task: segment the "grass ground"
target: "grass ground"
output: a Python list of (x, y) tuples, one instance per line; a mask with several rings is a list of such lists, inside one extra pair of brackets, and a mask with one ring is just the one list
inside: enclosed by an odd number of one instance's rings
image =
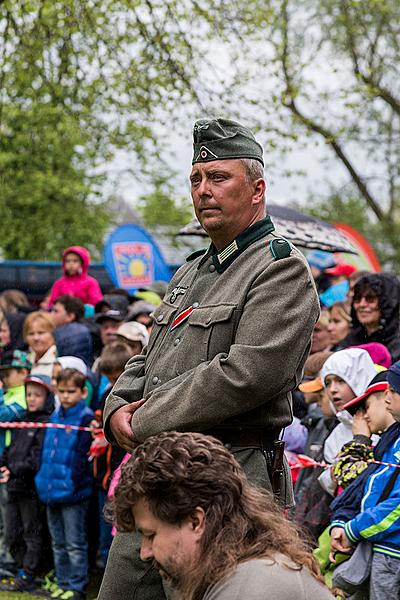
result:
[[(26, 593), (6, 592), (0, 591), (0, 600), (43, 600), (43, 596), (38, 596), (31, 594)], [(101, 574), (94, 574), (91, 578), (87, 594), (87, 600), (96, 600), (101, 581)]]

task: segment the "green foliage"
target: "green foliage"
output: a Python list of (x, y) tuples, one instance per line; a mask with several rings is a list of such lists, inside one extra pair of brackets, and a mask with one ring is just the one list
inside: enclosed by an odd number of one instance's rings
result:
[(138, 207), (140, 213), (144, 221), (145, 226), (152, 228), (159, 225), (170, 226), (172, 231), (176, 232), (181, 227), (186, 224), (193, 218), (193, 214), (190, 203), (181, 198), (175, 198), (173, 187), (167, 177), (157, 177), (153, 183), (153, 191), (140, 197)]
[(55, 258), (67, 243), (84, 243), (100, 250), (104, 232), (109, 223), (109, 206), (101, 194), (106, 162), (112, 160), (115, 150), (123, 148), (131, 153), (137, 171), (157, 154), (155, 139), (160, 137), (153, 114), (157, 108), (159, 121), (168, 117), (172, 107), (196, 97), (190, 82), (190, 66), (196, 55), (182, 32), (180, 18), (185, 19), (185, 8), (173, 0), (142, 3), (132, 0), (3, 0), (0, 4), (0, 169), (0, 249), (6, 258)]
[[(241, 59), (244, 47), (232, 42), (233, 63), (237, 71), (235, 78), (242, 97), (240, 105), (251, 104), (256, 107), (260, 134), (281, 159), (276, 169), (281, 177), (283, 158), (293, 149), (307, 151), (311, 145), (320, 149), (320, 159), (328, 162), (333, 157), (341, 167), (352, 189), (351, 195), (360, 199), (370, 221), (376, 219), (384, 232), (386, 257), (400, 270), (400, 150), (399, 39), (400, 3), (396, 0), (271, 0), (267, 3), (269, 14), (262, 29), (258, 27), (258, 15), (267, 5), (260, 0), (249, 0), (246, 20), (238, 21), (223, 33), (228, 44), (235, 31), (245, 31), (245, 61)], [(324, 177), (339, 190), (346, 180), (332, 181), (329, 165)], [(232, 104), (238, 103), (232, 93)]]

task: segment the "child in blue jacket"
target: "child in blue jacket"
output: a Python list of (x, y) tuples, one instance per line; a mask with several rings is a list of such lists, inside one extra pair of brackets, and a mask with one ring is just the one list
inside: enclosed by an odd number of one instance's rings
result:
[[(89, 500), (92, 493), (93, 478), (88, 460), (88, 453), (91, 443), (91, 436), (89, 432), (73, 429), (55, 429), (46, 429), (43, 447), (40, 468), (35, 481), (39, 497), (47, 506), (47, 517), (51, 538), (58, 587), (51, 596), (62, 600), (84, 600), (86, 596), (86, 588), (88, 581), (88, 553), (86, 523)], [(84, 405), (87, 392), (85, 386), (85, 375), (74, 369), (62, 369), (57, 377), (57, 391), (61, 406), (52, 415), (50, 423), (87, 427), (94, 418), (93, 411)]]
[(332, 540), (332, 554), (337, 551), (350, 552), (359, 541), (364, 540), (371, 542), (373, 547), (373, 556), (369, 588), (370, 600), (394, 600), (399, 598), (400, 582), (400, 423), (395, 421), (393, 415), (387, 411), (385, 399), (380, 390), (375, 390), (372, 385), (367, 392), (350, 403), (355, 409), (365, 403), (366, 421), (372, 433), (383, 432), (380, 440), (374, 450), (374, 459), (387, 464), (372, 463), (332, 504), (333, 517), (330, 529)]

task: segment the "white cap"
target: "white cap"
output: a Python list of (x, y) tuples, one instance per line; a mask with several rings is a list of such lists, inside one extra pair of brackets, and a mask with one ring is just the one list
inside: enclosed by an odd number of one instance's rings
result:
[(141, 342), (143, 348), (148, 344), (149, 335), (145, 326), (138, 322), (132, 321), (130, 322), (125, 322), (120, 325), (114, 335), (124, 338), (130, 341), (137, 341)]
[(58, 357), (56, 362), (60, 364), (63, 369), (68, 368), (74, 369), (78, 371), (87, 377), (88, 370), (86, 365), (84, 361), (78, 357), (72, 356), (61, 356), (63, 357)]

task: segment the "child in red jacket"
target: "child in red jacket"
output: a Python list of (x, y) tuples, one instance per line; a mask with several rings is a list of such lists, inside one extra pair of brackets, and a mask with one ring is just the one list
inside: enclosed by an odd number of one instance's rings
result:
[(96, 279), (88, 275), (88, 271), (90, 263), (90, 256), (89, 252), (86, 248), (78, 246), (71, 246), (64, 251), (62, 261), (63, 265), (64, 275), (53, 284), (48, 305), (50, 309), (59, 296), (67, 294), (81, 299), (84, 304), (96, 305), (103, 297), (100, 287)]

